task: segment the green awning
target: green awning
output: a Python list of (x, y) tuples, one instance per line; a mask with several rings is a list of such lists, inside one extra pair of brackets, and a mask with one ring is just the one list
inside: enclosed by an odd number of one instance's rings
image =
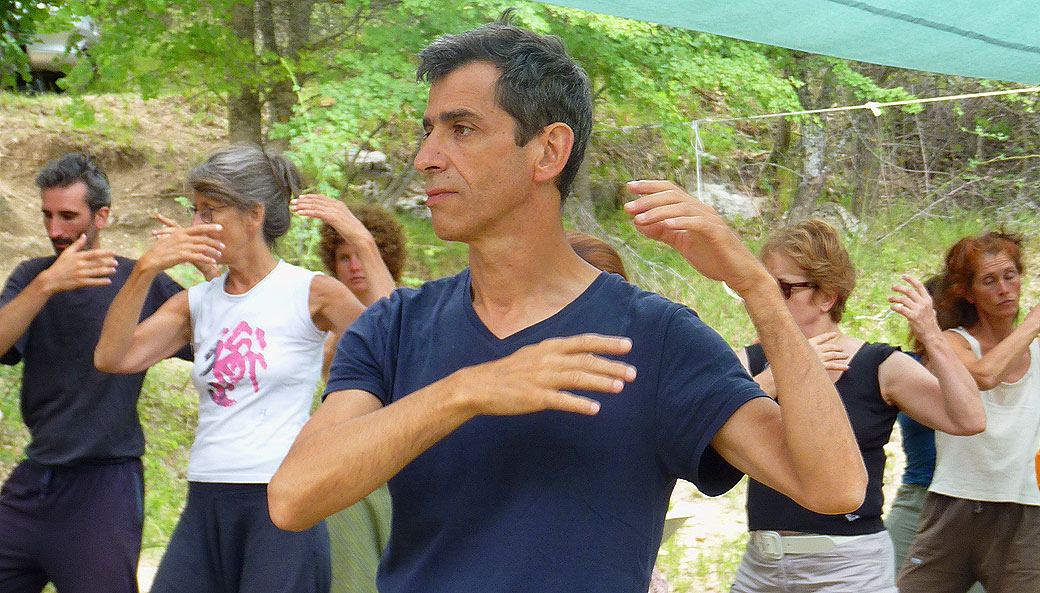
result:
[(905, 68), (965, 76), (1034, 84), (1040, 82), (1040, 0), (717, 0), (553, 0), (552, 4), (710, 33), (761, 43), (843, 58)]

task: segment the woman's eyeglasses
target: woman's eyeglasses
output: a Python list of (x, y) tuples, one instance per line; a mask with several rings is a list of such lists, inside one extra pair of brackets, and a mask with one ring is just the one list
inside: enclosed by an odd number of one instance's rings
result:
[(815, 283), (806, 281), (790, 283), (779, 280), (777, 280), (780, 289), (785, 300), (789, 300), (791, 298), (793, 289), (798, 288), (808, 288), (815, 289), (818, 287)]
[(187, 208), (193, 219), (197, 214), (201, 221), (208, 224), (213, 223), (213, 212), (232, 207), (229, 205), (213, 207), (209, 206), (196, 207), (193, 205), (187, 207)]

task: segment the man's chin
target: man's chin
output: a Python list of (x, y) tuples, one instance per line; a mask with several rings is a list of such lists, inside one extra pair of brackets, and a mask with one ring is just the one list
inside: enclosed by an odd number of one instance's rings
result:
[(61, 255), (62, 252), (72, 244), (70, 243), (58, 243), (52, 242), (52, 245), (55, 251), (56, 255)]

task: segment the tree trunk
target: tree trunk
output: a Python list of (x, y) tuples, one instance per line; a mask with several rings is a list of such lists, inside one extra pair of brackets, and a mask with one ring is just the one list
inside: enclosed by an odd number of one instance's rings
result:
[[(286, 43), (284, 50), (279, 51), (274, 36), (274, 25), (264, 26), (264, 38), (268, 37), (268, 29), (271, 33), (273, 51), (283, 59), (276, 69), (277, 75), (271, 87), (268, 99), (269, 115), (269, 129), (277, 124), (287, 123), (291, 119), (295, 107), (298, 103), (298, 97), (293, 87), (292, 76), (298, 76), (297, 66), (302, 51), (310, 36), (310, 24), (314, 4), (314, 0), (283, 0), (282, 9), (287, 15)], [(279, 150), (288, 149), (288, 139), (275, 139), (270, 141), (270, 145)], [(260, 0), (266, 5), (266, 12), (260, 18), (273, 20), (273, 13), (270, 0)], [(291, 74), (286, 68), (292, 69)]]
[(880, 121), (871, 114), (863, 113), (858, 117), (867, 125), (857, 126), (859, 133), (856, 140), (856, 157), (854, 162), (855, 186), (852, 204), (853, 213), (862, 218), (877, 201), (881, 186), (881, 163), (879, 158), (881, 143), (881, 134)]
[(767, 162), (767, 169), (764, 173), (773, 192), (781, 193), (784, 181), (783, 168), (788, 166), (792, 138), (790, 121), (785, 117), (780, 119), (774, 138), (773, 147)]
[(788, 214), (788, 223), (796, 223), (811, 217), (817, 199), (823, 188), (826, 178), (825, 157), (827, 141), (826, 134), (821, 124), (811, 120), (806, 120), (802, 126), (802, 138), (801, 142), (803, 148), (802, 177), (799, 182), (795, 196)]
[[(260, 144), (262, 140), (261, 127), (262, 115), (259, 94), (255, 86), (248, 84), (241, 84), (237, 91), (230, 92), (227, 99), (229, 137), (232, 143), (242, 142)], [(253, 2), (235, 2), (232, 7), (229, 25), (239, 40), (250, 48), (251, 54), (255, 55), (255, 43), (254, 6)], [(228, 72), (229, 79), (234, 78), (234, 72)], [(242, 65), (251, 69), (254, 64)], [(251, 75), (247, 80), (254, 80)]]
[[(811, 217), (816, 202), (827, 180), (827, 154), (828, 140), (825, 125), (826, 120), (821, 117), (805, 117), (801, 125), (800, 143), (802, 162), (802, 174), (787, 218), (789, 225)], [(823, 108), (830, 104), (834, 88), (831, 72), (833, 66), (825, 64), (822, 68), (818, 67), (813, 56), (807, 54), (798, 60), (796, 68), (805, 84), (799, 87), (796, 91), (803, 109), (809, 110)]]

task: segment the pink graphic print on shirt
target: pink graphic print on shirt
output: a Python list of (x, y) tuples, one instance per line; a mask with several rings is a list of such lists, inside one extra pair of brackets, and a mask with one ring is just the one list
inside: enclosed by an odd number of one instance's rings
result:
[(242, 320), (228, 336), (228, 328), (222, 330), (221, 335), (226, 337), (218, 341), (215, 347), (206, 355), (206, 359), (213, 358), (211, 366), (206, 372), (212, 369), (214, 380), (209, 382), (209, 394), (213, 402), (223, 407), (229, 407), (238, 403), (228, 395), (248, 373), (255, 392), (260, 391), (256, 373), (257, 364), (266, 370), (267, 364), (262, 351), (266, 348), (265, 332), (259, 328), (254, 329), (246, 322)]

